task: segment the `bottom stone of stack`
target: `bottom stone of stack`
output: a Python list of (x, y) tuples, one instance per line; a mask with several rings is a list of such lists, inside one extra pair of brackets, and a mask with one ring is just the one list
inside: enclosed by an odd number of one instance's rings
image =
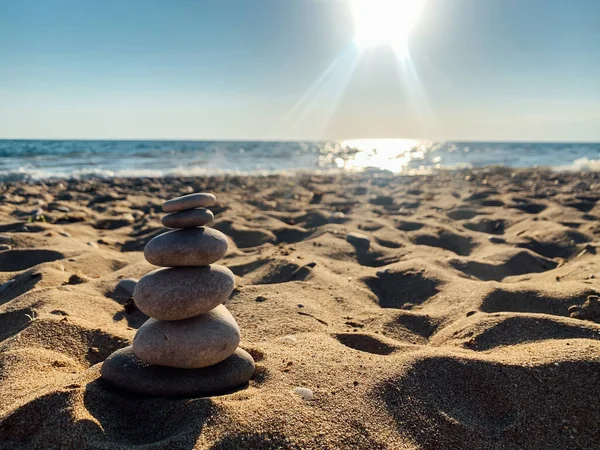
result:
[(130, 345), (115, 352), (104, 361), (101, 370), (101, 375), (104, 380), (113, 385), (128, 392), (144, 395), (163, 397), (198, 397), (218, 395), (229, 392), (246, 384), (254, 373), (255, 367), (254, 361), (250, 354), (238, 347), (233, 354), (223, 361), (212, 366), (198, 369), (185, 369), (147, 364), (136, 357)]

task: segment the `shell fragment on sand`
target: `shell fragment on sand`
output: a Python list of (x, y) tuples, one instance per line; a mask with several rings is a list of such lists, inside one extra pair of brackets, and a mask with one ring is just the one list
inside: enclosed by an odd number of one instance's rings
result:
[(307, 388), (300, 387), (296, 387), (293, 391), (294, 393), (298, 395), (302, 398), (307, 401), (315, 399), (314, 398), (314, 396), (313, 391)]
[(204, 226), (210, 224), (214, 219), (214, 215), (210, 210), (203, 208), (198, 208), (167, 214), (162, 219), (162, 223), (165, 227), (172, 228), (194, 228)]
[(189, 319), (174, 321), (162, 321), (151, 318), (142, 325), (138, 330), (133, 341), (133, 351), (139, 359), (150, 364), (188, 369), (201, 368), (216, 364), (233, 354), (240, 341), (240, 330), (234, 318), (222, 304), (207, 313)]
[(239, 348), (230, 356), (223, 361), (213, 366), (197, 369), (181, 369), (147, 364), (136, 357), (131, 346), (116, 351), (105, 360), (101, 368), (101, 376), (107, 382), (119, 388), (129, 392), (143, 395), (163, 397), (199, 397), (217, 395), (230, 392), (247, 384), (254, 372), (255, 366), (253, 359), (248, 353)]
[(207, 193), (194, 193), (169, 200), (162, 204), (163, 211), (168, 213), (182, 211), (195, 208), (213, 206), (216, 202), (216, 198), (213, 194)]
[(200, 228), (173, 230), (155, 237), (144, 247), (144, 255), (147, 261), (154, 265), (165, 267), (194, 266), (205, 266), (214, 263), (223, 257), (227, 251), (228, 245), (227, 237), (219, 231), (211, 228)]
[(180, 320), (194, 317), (207, 312), (218, 306), (226, 300), (234, 289), (235, 281), (235, 276), (229, 269), (220, 265), (214, 264), (209, 266), (197, 267), (185, 267), (163, 268), (152, 271), (140, 279), (134, 291), (134, 300), (139, 309), (148, 316), (161, 320)]

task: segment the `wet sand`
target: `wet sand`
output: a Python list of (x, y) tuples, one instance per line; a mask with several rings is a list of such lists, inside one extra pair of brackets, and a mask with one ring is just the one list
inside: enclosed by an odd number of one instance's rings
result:
[[(403, 177), (380, 171), (351, 175), (322, 175), (98, 180), (0, 184), (0, 302), (0, 448), (199, 449), (278, 449), (597, 448), (600, 441), (600, 307), (598, 303), (600, 268), (600, 176), (593, 174), (561, 174), (539, 170), (515, 171), (498, 169)], [(115, 391), (98, 378), (102, 361), (113, 351), (129, 344), (146, 317), (137, 310), (128, 293), (116, 287), (121, 278), (138, 278), (153, 269), (140, 252), (151, 238), (165, 231), (160, 222), (162, 201), (199, 190), (214, 192), (218, 199), (213, 226), (230, 237), (230, 249), (222, 262), (236, 274), (237, 287), (226, 304), (242, 329), (241, 347), (252, 354), (258, 367), (248, 387), (224, 396), (199, 399), (144, 398)], [(294, 388), (310, 389), (313, 399), (304, 399)]]

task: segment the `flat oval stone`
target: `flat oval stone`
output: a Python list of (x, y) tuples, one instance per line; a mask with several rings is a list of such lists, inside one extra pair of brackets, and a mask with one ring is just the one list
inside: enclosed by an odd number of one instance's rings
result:
[(207, 312), (221, 304), (229, 297), (235, 286), (235, 276), (228, 268), (220, 265), (214, 264), (209, 266), (197, 267), (181, 267), (157, 269), (147, 274), (138, 281), (134, 293), (134, 300), (138, 308), (147, 315), (153, 318), (161, 320), (180, 320), (194, 317)]
[(231, 355), (239, 345), (240, 339), (240, 330), (234, 318), (222, 304), (207, 313), (188, 319), (173, 321), (164, 321), (151, 318), (138, 329), (133, 341), (133, 351), (139, 359), (150, 364), (190, 369), (206, 367), (219, 363)]
[(207, 225), (214, 220), (214, 215), (210, 210), (203, 208), (197, 208), (165, 215), (162, 219), (162, 223), (165, 227), (172, 228), (195, 228)]
[(133, 294), (138, 281), (136, 279), (130, 278), (124, 278), (126, 279), (121, 279), (117, 285), (116, 289), (121, 290), (126, 294), (131, 297)]
[(220, 363), (209, 367), (197, 369), (183, 369), (159, 366), (147, 364), (136, 357), (131, 346), (115, 351), (104, 361), (101, 368), (101, 375), (103, 380), (127, 392), (148, 396), (171, 397), (200, 397), (224, 394), (245, 386), (252, 376), (255, 370), (255, 364), (251, 355), (239, 348), (230, 356)]
[(201, 207), (205, 207), (214, 205), (216, 201), (214, 194), (206, 193), (194, 193), (166, 201), (162, 206), (163, 212), (176, 212)]
[(205, 266), (216, 262), (224, 256), (228, 247), (227, 237), (219, 231), (211, 228), (199, 227), (201, 228), (185, 229), (170, 231), (153, 238), (144, 248), (144, 255), (147, 261), (154, 265), (166, 267), (193, 266)]

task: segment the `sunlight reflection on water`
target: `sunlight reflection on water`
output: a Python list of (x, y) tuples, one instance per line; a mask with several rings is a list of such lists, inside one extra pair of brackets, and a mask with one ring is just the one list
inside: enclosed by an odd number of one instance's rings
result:
[(337, 167), (352, 170), (358, 170), (368, 168), (375, 168), (387, 170), (394, 172), (406, 172), (409, 168), (425, 170), (425, 165), (420, 166), (419, 161), (424, 162), (428, 151), (433, 151), (431, 142), (408, 139), (358, 139), (356, 140), (349, 140), (341, 142), (341, 147), (350, 150), (345, 152), (346, 157), (337, 157), (334, 161)]

